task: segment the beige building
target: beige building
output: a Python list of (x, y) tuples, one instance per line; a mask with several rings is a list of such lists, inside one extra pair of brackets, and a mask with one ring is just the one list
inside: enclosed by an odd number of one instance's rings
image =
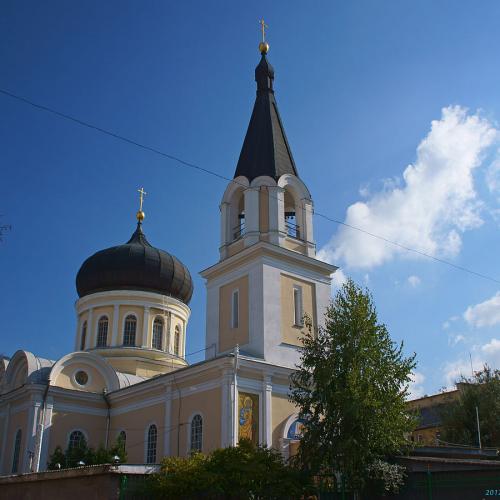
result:
[(266, 57), (268, 46), (261, 43), (261, 59), (256, 69), (257, 97), (233, 180), (227, 187), (221, 200), (220, 261), (200, 273), (207, 283), (206, 360), (189, 366), (184, 357), (193, 288), (190, 272), (177, 258), (149, 244), (143, 232), (142, 192), (137, 228), (127, 243), (97, 252), (83, 263), (77, 275), (76, 327), (74, 351), (54, 362), (21, 350), (0, 363), (0, 473), (6, 474), (45, 470), (49, 456), (58, 444), (65, 449), (84, 437), (90, 446), (109, 445), (120, 435), (125, 439), (129, 463), (157, 463), (164, 455), (186, 456), (192, 449), (207, 452), (219, 447), (235, 445), (242, 436), (276, 448), (287, 457), (301, 430), (295, 407), (288, 401), (289, 379), (299, 358), (300, 337), (305, 313), (316, 326), (320, 324), (330, 296), (331, 275), (337, 268), (316, 259), (313, 232), (313, 203), (309, 191), (298, 174), (276, 105), (273, 88), (274, 72)]

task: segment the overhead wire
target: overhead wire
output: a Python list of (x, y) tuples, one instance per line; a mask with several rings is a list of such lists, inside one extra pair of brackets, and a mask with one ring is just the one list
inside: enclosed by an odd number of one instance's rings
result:
[[(99, 132), (121, 141), (161, 156), (191, 169), (196, 170), (228, 182), (231, 182), (246, 188), (247, 186), (240, 182), (212, 170), (182, 159), (176, 156), (162, 151), (158, 149), (144, 144), (120, 134), (114, 132), (88, 122), (66, 113), (61, 112), (1, 88), (0, 93), (11, 98), (29, 105), (33, 107), (85, 127)], [(500, 284), (500, 279), (481, 273), (422, 251), (353, 225), (339, 220), (317, 211), (313, 214), (328, 221), (359, 232), (402, 249), (430, 259), (458, 270), (475, 276), (484, 279)]]

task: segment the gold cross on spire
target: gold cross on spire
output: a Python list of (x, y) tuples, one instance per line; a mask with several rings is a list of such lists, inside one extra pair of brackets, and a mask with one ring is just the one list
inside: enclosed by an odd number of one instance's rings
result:
[(261, 24), (262, 38), (262, 43), (265, 43), (265, 31), (267, 27), (268, 29), (268, 26), (265, 22), (263, 18), (259, 21), (260, 26)]
[(267, 53), (269, 49), (269, 44), (265, 41), (266, 35), (266, 28), (268, 28), (268, 26), (265, 22), (263, 18), (258, 22), (261, 26), (262, 36), (262, 40), (259, 44), (259, 50), (262, 55), (268, 54)]
[(145, 216), (145, 215), (142, 209), (143, 207), (144, 196), (148, 194), (144, 190), (142, 186), (141, 188), (137, 190), (139, 192), (140, 196), (140, 206), (138, 211), (136, 215), (139, 225), (144, 220)]
[(144, 190), (142, 186), (138, 191), (140, 194), (140, 206), (139, 210), (142, 211), (144, 196), (148, 194)]

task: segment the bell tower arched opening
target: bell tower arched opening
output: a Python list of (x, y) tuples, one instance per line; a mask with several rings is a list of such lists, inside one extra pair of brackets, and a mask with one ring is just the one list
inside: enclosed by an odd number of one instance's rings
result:
[(293, 195), (290, 190), (285, 188), (284, 197), (284, 218), (285, 228), (287, 236), (297, 239), (301, 239), (301, 235), (300, 226), (298, 223), (298, 216), (300, 213), (299, 207), (297, 206), (296, 201)]
[(228, 240), (231, 242), (237, 240), (243, 236), (245, 232), (245, 205), (244, 192), (243, 187), (235, 191), (231, 199), (229, 210), (230, 210), (230, 223), (229, 236)]

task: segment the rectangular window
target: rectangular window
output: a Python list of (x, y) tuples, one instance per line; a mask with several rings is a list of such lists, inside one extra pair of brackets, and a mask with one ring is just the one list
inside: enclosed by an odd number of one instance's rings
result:
[(234, 328), (238, 328), (239, 324), (239, 290), (234, 290), (232, 294), (231, 318), (231, 327)]
[(302, 291), (302, 287), (295, 285), (293, 288), (294, 312), (294, 326), (303, 326), (303, 310)]

